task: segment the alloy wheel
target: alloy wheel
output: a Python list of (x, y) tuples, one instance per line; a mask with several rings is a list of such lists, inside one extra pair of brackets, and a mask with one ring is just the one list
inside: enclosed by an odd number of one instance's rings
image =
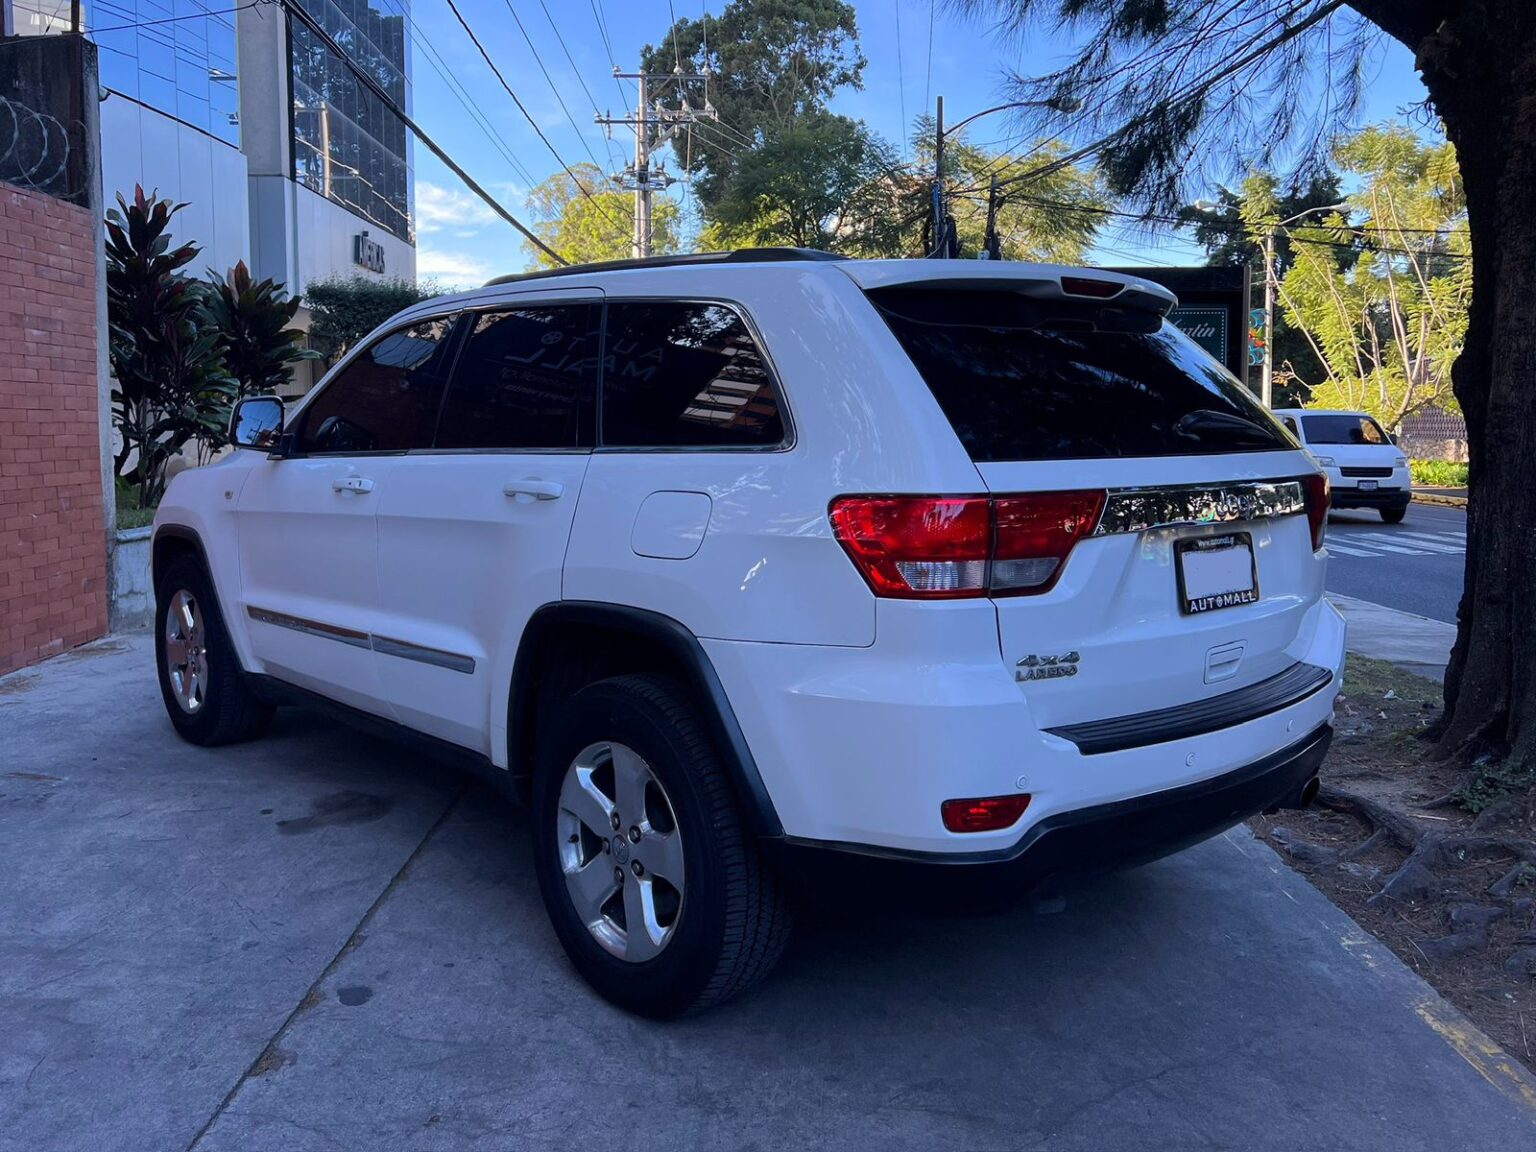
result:
[(178, 589), (172, 596), (166, 616), (164, 646), (165, 671), (175, 699), (185, 714), (196, 714), (205, 703), (208, 675), (203, 614), (193, 595), (185, 589)]
[(562, 782), (557, 815), (560, 864), (573, 909), (600, 945), (617, 958), (637, 964), (656, 957), (672, 939), (682, 911), (685, 882), (682, 844), (674, 810), (667, 793), (643, 757), (625, 744), (599, 741), (583, 749), (568, 766)]

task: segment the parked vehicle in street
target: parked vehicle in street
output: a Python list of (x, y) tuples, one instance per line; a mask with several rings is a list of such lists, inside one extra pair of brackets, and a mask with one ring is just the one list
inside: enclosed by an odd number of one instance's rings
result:
[(592, 266), (513, 277), (408, 309), (356, 346), (291, 414), (270, 397), (242, 401), (232, 431), (243, 452), (175, 478), (153, 532), (159, 676), (170, 721), (191, 742), (212, 746), (258, 734), (278, 703), (312, 702), (454, 756), (530, 803), (537, 876), (552, 924), (577, 970), (612, 1002), (654, 1017), (692, 1011), (743, 990), (771, 969), (790, 932), (788, 890), (835, 874), (933, 876), (959, 889), (1018, 892), (1177, 851), (1263, 809), (1309, 801), (1328, 741), (1343, 659), (1344, 623), (1323, 597), (1327, 477), (1228, 373), (1165, 320), (1173, 295), (1134, 277), (1042, 265), (933, 261), (847, 261), (809, 252), (763, 250)]
[(1401, 523), (1412, 498), (1412, 483), (1407, 456), (1373, 418), (1364, 412), (1304, 409), (1282, 409), (1275, 412), (1301, 444), (1310, 451), (1329, 476), (1333, 508), (1369, 508), (1378, 510), (1386, 524)]

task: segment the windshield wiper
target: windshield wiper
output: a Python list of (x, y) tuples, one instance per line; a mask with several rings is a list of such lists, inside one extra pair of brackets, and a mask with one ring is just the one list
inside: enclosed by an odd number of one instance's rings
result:
[(1190, 411), (1176, 421), (1173, 426), (1174, 434), (1197, 440), (1225, 438), (1273, 445), (1276, 438), (1272, 430), (1238, 414), (1203, 408)]

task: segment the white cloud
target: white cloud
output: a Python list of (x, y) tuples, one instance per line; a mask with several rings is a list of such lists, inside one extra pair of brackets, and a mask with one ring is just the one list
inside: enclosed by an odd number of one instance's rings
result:
[(438, 248), (419, 242), (416, 259), (417, 278), (437, 280), (446, 292), (480, 285), (500, 271), (473, 255), (464, 252)]
[(487, 205), (476, 196), (465, 190), (443, 186), (429, 181), (417, 180), (415, 192), (416, 226), (418, 234), (450, 232), (462, 238), (470, 238), (480, 229), (494, 223), (500, 223), (500, 217)]

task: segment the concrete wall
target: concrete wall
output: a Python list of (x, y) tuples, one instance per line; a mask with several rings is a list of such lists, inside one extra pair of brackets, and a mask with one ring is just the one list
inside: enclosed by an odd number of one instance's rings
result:
[(118, 192), (131, 202), (135, 183), (185, 206), (172, 221), (172, 237), (178, 242), (192, 241), (202, 248), (199, 258), (186, 271), (201, 277), (209, 267), (223, 274), (238, 261), (251, 262), (251, 249), (246, 158), (239, 149), (146, 106), (113, 93), (101, 104), (102, 180), (106, 206), (115, 206)]
[(101, 478), (98, 318), (98, 224), (94, 211), (43, 194), (0, 183), (0, 369), (0, 674), (104, 635), (108, 619), (106, 516)]

